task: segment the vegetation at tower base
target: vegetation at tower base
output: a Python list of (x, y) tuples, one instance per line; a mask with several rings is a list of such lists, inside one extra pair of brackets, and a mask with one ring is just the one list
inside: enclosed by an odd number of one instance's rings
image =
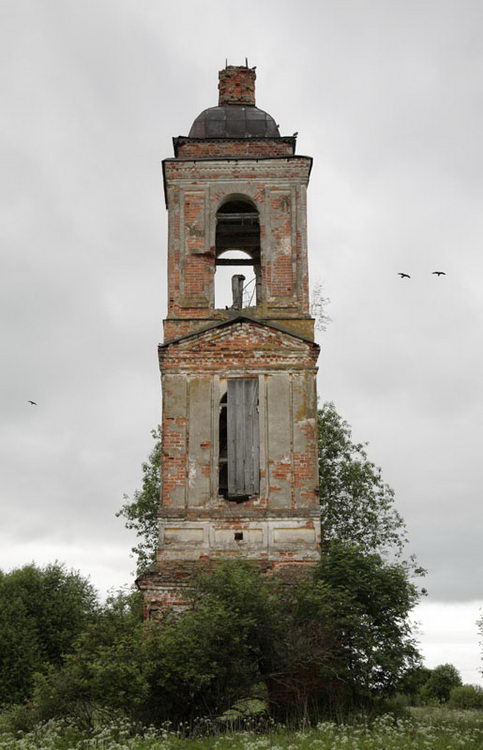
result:
[(0, 705), (19, 702), (31, 696), (34, 674), (49, 666), (58, 667), (63, 663), (64, 656), (73, 650), (75, 641), (95, 616), (97, 605), (96, 594), (90, 583), (77, 572), (68, 570), (62, 565), (55, 563), (42, 568), (32, 564), (6, 573), (0, 572)]
[[(9, 686), (4, 701), (30, 699), (16, 719), (25, 723), (68, 715), (88, 727), (101, 715), (124, 715), (143, 723), (182, 722), (202, 716), (218, 717), (235, 715), (238, 707), (262, 700), (272, 718), (285, 718), (292, 712), (299, 717), (341, 716), (360, 707), (372, 709), (401, 687), (403, 678), (419, 667), (419, 656), (410, 631), (409, 615), (420, 594), (410, 578), (410, 568), (396, 556), (403, 546), (404, 524), (393, 506), (393, 494), (382, 481), (379, 470), (368, 460), (363, 446), (352, 444), (349, 428), (328, 403), (319, 412), (322, 494), (325, 537), (319, 564), (313, 566), (312, 576), (288, 586), (274, 578), (258, 575), (258, 565), (240, 560), (217, 563), (209, 577), (199, 577), (192, 590), (192, 604), (180, 618), (165, 610), (161, 626), (142, 621), (140, 593), (114, 595), (103, 605), (91, 603), (84, 618), (64, 640), (60, 658), (36, 659), (27, 625), (22, 654), (28, 679)], [(159, 432), (153, 432), (154, 447), (143, 468), (142, 489), (118, 512), (138, 534), (139, 543), (134, 550), (141, 571), (150, 561), (157, 543), (160, 441)], [(353, 522), (347, 526), (337, 507), (337, 496)], [(46, 634), (52, 628), (43, 621)]]
[[(326, 403), (319, 411), (319, 469), (324, 541), (320, 561), (312, 578), (288, 589), (270, 581), (258, 579), (252, 571), (251, 585), (261, 587), (271, 616), (249, 609), (259, 626), (259, 632), (269, 633), (270, 637), (256, 646), (263, 656), (255, 664), (246, 653), (243, 659), (245, 678), (238, 674), (233, 684), (240, 686), (261, 681), (268, 686), (273, 709), (284, 711), (290, 705), (337, 711), (390, 694), (399, 684), (404, 673), (419, 666), (419, 658), (411, 635), (408, 615), (420, 595), (410, 576), (423, 573), (411, 560), (400, 559), (407, 538), (404, 522), (394, 506), (394, 493), (382, 479), (381, 470), (368, 459), (365, 444), (353, 443), (349, 425), (340, 417), (332, 403)], [(127, 525), (137, 531), (142, 543), (133, 549), (141, 573), (153, 559), (157, 541), (156, 513), (159, 506), (159, 472), (160, 432), (152, 434), (157, 441), (148, 461), (143, 467), (143, 487), (130, 502), (127, 498), (119, 514), (127, 519)], [(227, 595), (236, 612), (246, 610), (236, 606), (222, 565), (210, 580), (201, 586), (204, 596), (187, 615), (185, 627), (215, 602), (210, 585), (218, 585), (217, 596), (225, 607)], [(246, 565), (238, 561), (236, 567), (240, 576)], [(230, 628), (226, 624), (222, 641), (226, 643)], [(225, 683), (222, 693), (234, 697)], [(220, 587), (222, 579), (228, 587), (222, 595)], [(216, 620), (217, 608), (210, 618)], [(197, 632), (205, 632), (202, 623)], [(204, 707), (196, 704), (196, 711)], [(240, 592), (245, 587), (239, 582)]]
[(31, 720), (42, 721), (67, 715), (83, 726), (91, 726), (99, 715), (122, 714), (142, 723), (154, 723), (191, 721), (202, 716), (219, 717), (239, 701), (263, 696), (272, 717), (338, 715), (362, 707), (370, 707), (392, 692), (404, 671), (418, 664), (418, 655), (409, 630), (407, 616), (418, 595), (400, 565), (387, 563), (376, 553), (368, 555), (353, 547), (332, 541), (325, 549), (312, 579), (288, 587), (275, 579), (264, 578), (248, 562), (226, 561), (215, 568), (211, 576), (198, 578), (193, 595), (193, 605), (178, 618), (166, 610), (162, 624), (142, 622), (139, 594), (113, 596), (78, 639), (74, 651), (66, 656), (61, 667), (50, 667), (36, 677), (34, 695), (28, 708)]

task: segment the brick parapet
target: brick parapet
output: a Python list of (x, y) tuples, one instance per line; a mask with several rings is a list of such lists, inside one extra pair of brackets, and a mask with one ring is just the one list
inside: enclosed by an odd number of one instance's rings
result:
[(241, 158), (245, 157), (254, 158), (264, 158), (290, 156), (294, 156), (295, 152), (296, 137), (288, 136), (278, 138), (272, 137), (236, 139), (232, 138), (193, 138), (180, 136), (173, 139), (175, 157), (181, 160), (185, 159), (190, 160), (217, 158)]

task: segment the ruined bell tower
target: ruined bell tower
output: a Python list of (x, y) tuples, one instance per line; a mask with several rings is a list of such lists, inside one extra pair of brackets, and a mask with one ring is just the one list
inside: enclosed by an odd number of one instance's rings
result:
[(154, 617), (163, 606), (183, 604), (192, 575), (224, 558), (251, 560), (262, 572), (294, 579), (318, 559), (320, 542), (317, 455), (316, 392), (316, 363), (320, 347), (314, 342), (314, 323), (309, 311), (306, 222), (306, 194), (312, 158), (295, 154), (296, 136), (282, 137), (273, 118), (255, 105), (255, 68), (228, 66), (219, 73), (219, 103), (197, 116), (187, 137), (174, 137), (174, 157), (162, 161), (168, 218), (168, 309), (159, 356), (162, 385), (162, 443), (160, 531), (156, 562), (137, 582), (144, 592), (147, 617)]

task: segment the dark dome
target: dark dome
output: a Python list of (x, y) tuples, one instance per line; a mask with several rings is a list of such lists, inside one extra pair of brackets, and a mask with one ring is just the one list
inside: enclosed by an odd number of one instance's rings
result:
[(254, 106), (231, 105), (212, 107), (203, 111), (194, 121), (189, 133), (189, 138), (246, 138), (269, 137), (280, 137), (279, 129), (272, 117), (262, 110)]

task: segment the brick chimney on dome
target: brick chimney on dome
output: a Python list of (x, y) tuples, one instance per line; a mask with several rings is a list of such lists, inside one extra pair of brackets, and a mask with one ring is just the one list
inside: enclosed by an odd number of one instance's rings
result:
[(218, 106), (233, 105), (242, 105), (255, 106), (255, 81), (256, 77), (255, 68), (251, 68), (244, 66), (228, 66), (219, 72), (219, 102)]

